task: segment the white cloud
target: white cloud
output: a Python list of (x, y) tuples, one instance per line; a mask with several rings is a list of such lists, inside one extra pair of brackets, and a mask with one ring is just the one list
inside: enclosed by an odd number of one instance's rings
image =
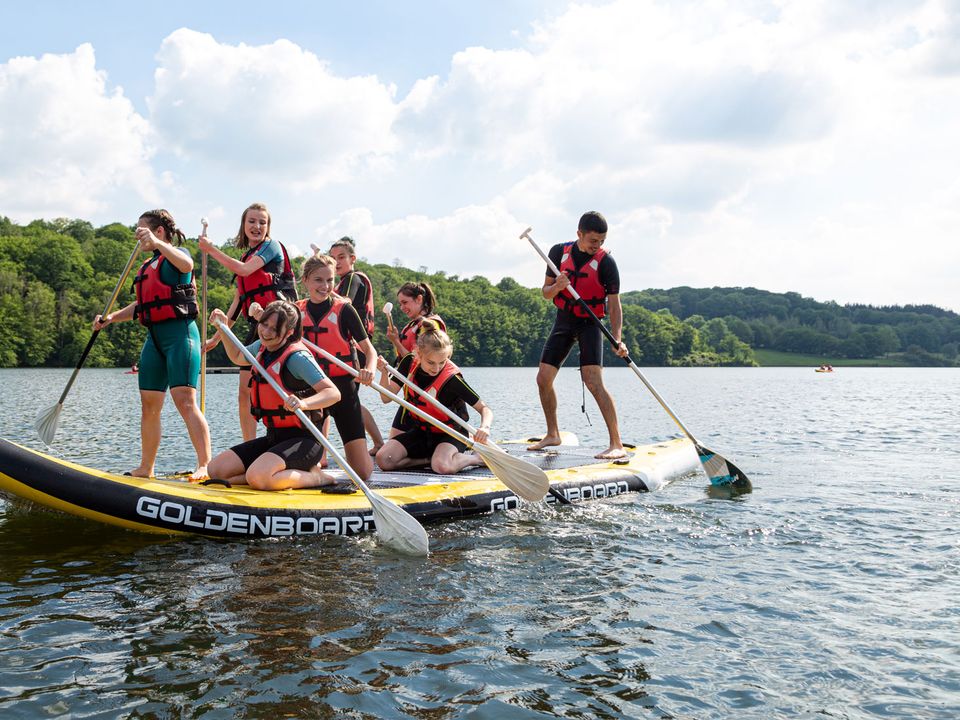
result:
[(180, 28), (165, 39), (159, 52), (155, 91), (149, 100), (152, 121), (161, 135), (174, 150), (191, 161), (219, 168), (222, 173), (264, 178), (264, 183), (310, 188), (350, 178), (354, 172), (377, 164), (397, 148), (391, 126), (395, 113), (394, 88), (369, 77), (338, 78), (319, 57), (284, 39), (262, 46), (220, 44), (210, 35)]
[(105, 207), (116, 192), (132, 188), (141, 202), (156, 203), (155, 177), (151, 167), (148, 126), (119, 88), (108, 92), (105, 72), (97, 70), (93, 48), (85, 43), (69, 54), (13, 58), (0, 66), (0, 196), (4, 212), (21, 222), (54, 215), (87, 217)]

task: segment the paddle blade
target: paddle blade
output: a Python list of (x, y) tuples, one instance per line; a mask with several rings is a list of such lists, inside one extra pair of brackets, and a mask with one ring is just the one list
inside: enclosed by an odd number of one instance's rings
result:
[(701, 463), (713, 486), (732, 485), (743, 492), (753, 487), (745, 474), (734, 465), (718, 454), (698, 444), (696, 448)]
[(415, 556), (426, 556), (429, 552), (429, 541), (427, 533), (420, 523), (402, 508), (373, 491), (369, 491), (365, 495), (371, 503), (373, 509), (377, 535), (383, 544), (400, 553)]
[(60, 416), (63, 408), (63, 403), (58, 403), (43, 411), (36, 419), (33, 425), (43, 443), (48, 446), (52, 445), (56, 433), (58, 428)]
[(476, 443), (473, 448), (491, 471), (500, 481), (520, 497), (530, 501), (538, 501), (543, 499), (549, 490), (549, 481), (544, 471), (531, 463), (510, 455), (498, 447)]

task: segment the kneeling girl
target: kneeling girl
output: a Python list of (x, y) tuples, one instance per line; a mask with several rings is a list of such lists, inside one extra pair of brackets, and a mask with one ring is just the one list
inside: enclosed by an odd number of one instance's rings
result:
[[(210, 477), (225, 479), (234, 484), (248, 484), (255, 489), (268, 490), (313, 487), (334, 483), (332, 478), (315, 467), (321, 458), (324, 448), (294, 413), (298, 409), (319, 420), (319, 411), (340, 400), (340, 392), (318, 366), (311, 353), (302, 343), (302, 317), (298, 308), (290, 302), (279, 300), (271, 303), (264, 309), (257, 327), (259, 339), (246, 348), (256, 356), (261, 366), (287, 391), (288, 397), (284, 401), (256, 369), (251, 369), (250, 412), (266, 426), (266, 435), (242, 443), (222, 452), (210, 462)], [(240, 350), (228, 341), (225, 348), (231, 360), (237, 365), (250, 366)], [(213, 310), (210, 323), (227, 322), (227, 316), (220, 310)]]
[[(488, 439), (493, 417), (492, 411), (466, 382), (459, 369), (451, 360), (452, 341), (433, 319), (424, 319), (421, 324), (414, 353), (405, 355), (397, 369), (406, 375), (411, 382), (463, 419), (468, 419), (467, 406), (471, 406), (480, 413), (481, 423), (473, 440), (483, 443)], [(468, 452), (465, 445), (410, 412), (413, 427), (389, 439), (376, 455), (378, 466), (385, 470), (399, 469), (429, 464), (435, 473), (454, 474), (467, 467), (482, 464), (477, 453)], [(454, 420), (409, 389), (405, 388), (405, 398), (427, 414), (453, 427)], [(396, 393), (401, 386), (391, 381), (386, 360), (381, 357), (377, 361), (381, 372), (380, 384)]]

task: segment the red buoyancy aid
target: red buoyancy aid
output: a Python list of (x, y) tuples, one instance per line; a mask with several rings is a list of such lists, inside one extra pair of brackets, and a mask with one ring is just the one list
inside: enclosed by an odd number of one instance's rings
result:
[(358, 271), (352, 271), (340, 279), (336, 289), (336, 293), (348, 299), (347, 287), (350, 283), (353, 276), (366, 286), (366, 300), (363, 308), (355, 308), (360, 316), (368, 336), (372, 339), (374, 332), (374, 303), (372, 283), (366, 274)]
[[(570, 284), (593, 311), (598, 318), (603, 318), (605, 314), (607, 293), (600, 280), (598, 270), (600, 263), (607, 253), (603, 248), (599, 249), (578, 271), (574, 265), (573, 256), (573, 247), (576, 243), (572, 242), (563, 246), (561, 261), (558, 268), (561, 272), (565, 272), (570, 278)], [(558, 308), (571, 312), (578, 317), (589, 317), (586, 312), (567, 290), (563, 290), (554, 297), (553, 302)]]
[[(305, 339), (322, 348), (356, 370), (358, 362), (352, 342), (346, 340), (341, 333), (340, 326), (341, 311), (351, 303), (344, 298), (332, 294), (330, 308), (316, 325), (313, 318), (307, 308), (308, 299), (301, 300), (295, 303), (301, 311), (303, 318), (303, 335)], [(331, 377), (344, 376), (350, 374), (321, 355), (315, 353), (314, 356), (324, 373)]]
[[(287, 300), (292, 302), (297, 300), (296, 284), (288, 254), (284, 246), (280, 243), (283, 256), (282, 270), (278, 261), (265, 265), (246, 276), (235, 276), (239, 292), (240, 304), (245, 316), (249, 316), (249, 307), (255, 301), (265, 308), (269, 303), (279, 299)], [(245, 262), (253, 256), (262, 243), (247, 250), (241, 258), (241, 262)]]
[(441, 330), (446, 331), (446, 327), (444, 322), (439, 315), (432, 314), (427, 316), (421, 316), (410, 321), (399, 332), (399, 340), (401, 345), (409, 352), (413, 352), (416, 347), (416, 341), (419, 328), (424, 319), (429, 319), (435, 321)]
[(161, 268), (163, 263), (168, 261), (161, 253), (157, 253), (141, 266), (134, 280), (134, 286), (136, 297), (134, 316), (145, 326), (173, 319), (195, 319), (199, 313), (196, 299), (196, 286), (193, 280), (187, 284), (168, 285), (161, 279)]
[[(250, 406), (252, 415), (263, 422), (267, 428), (276, 428), (304, 427), (299, 418), (285, 407), (283, 399), (255, 368), (251, 368), (250, 389)], [(288, 358), (296, 351), (310, 352), (306, 346), (299, 342), (293, 342), (288, 345), (279, 356), (268, 365), (263, 362), (266, 350), (262, 347), (257, 359), (270, 377), (277, 381), (286, 392), (302, 398), (315, 394), (315, 390), (303, 381), (291, 375), (285, 368)]]
[[(447, 382), (460, 373), (459, 367), (448, 359), (436, 377), (422, 390), (436, 399)], [(451, 418), (445, 413), (413, 391), (409, 388), (405, 388), (405, 396), (408, 401), (426, 414), (444, 423), (448, 423)], [(443, 432), (414, 414), (414, 419), (419, 422), (421, 430), (439, 433)], [(407, 379), (413, 382), (420, 363), (415, 359), (412, 364)], [(467, 419), (466, 411), (457, 413), (462, 419)], [(457, 412), (457, 408), (449, 408), (455, 412)]]

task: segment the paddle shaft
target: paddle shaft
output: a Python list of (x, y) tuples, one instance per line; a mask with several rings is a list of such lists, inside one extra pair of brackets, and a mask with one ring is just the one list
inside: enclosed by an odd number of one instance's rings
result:
[[(206, 373), (207, 356), (206, 349), (208, 324), (207, 309), (207, 254), (201, 251), (201, 314), (200, 319), (202, 339), (201, 350), (200, 385), (200, 403), (199, 403), (201, 414), (205, 414), (205, 397), (206, 383), (205, 379)], [(208, 224), (202, 221), (202, 235), (206, 237)]]
[[(643, 383), (663, 408), (683, 432), (694, 444), (699, 446), (698, 442), (693, 435), (646, 378), (628, 354), (622, 358), (629, 366)], [(615, 348), (620, 344), (579, 294), (573, 286), (569, 285), (566, 289), (599, 328)], [(520, 237), (527, 240), (535, 250), (543, 259), (556, 276), (560, 276), (560, 271), (529, 234), (531, 228), (527, 228)]]
[[(138, 240), (115, 287), (100, 316), (102, 320), (110, 312), (118, 297), (123, 284), (130, 272), (141, 247)], [(97, 329), (93, 331), (89, 340), (79, 359), (77, 364), (69, 380), (58, 401), (57, 405), (62, 405), (87, 357), (92, 348), (95, 341), (101, 330)]]

